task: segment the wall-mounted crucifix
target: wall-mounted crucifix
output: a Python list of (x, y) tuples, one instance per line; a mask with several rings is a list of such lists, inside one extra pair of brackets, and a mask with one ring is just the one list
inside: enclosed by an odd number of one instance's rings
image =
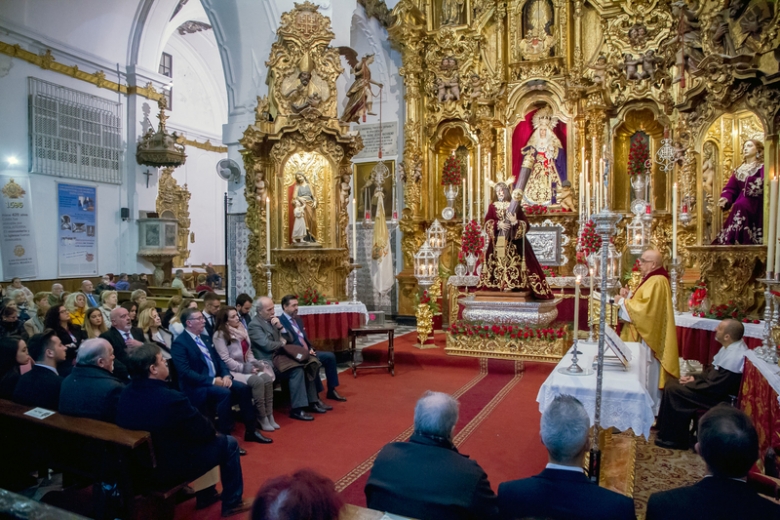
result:
[(149, 179), (153, 174), (148, 169), (142, 174), (146, 176), (146, 188), (150, 187), (149, 186)]

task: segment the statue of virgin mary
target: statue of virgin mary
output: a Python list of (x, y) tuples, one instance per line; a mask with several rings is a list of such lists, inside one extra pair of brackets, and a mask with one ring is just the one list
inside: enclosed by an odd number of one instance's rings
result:
[(554, 130), (558, 122), (558, 118), (553, 116), (551, 107), (543, 107), (534, 114), (532, 120), (533, 132), (528, 140), (522, 148), (522, 163), (515, 188), (520, 190), (525, 204), (534, 205), (549, 205), (552, 201), (553, 191), (561, 188), (561, 176), (558, 169), (559, 164), (565, 168), (565, 153), (560, 139), (555, 135)]

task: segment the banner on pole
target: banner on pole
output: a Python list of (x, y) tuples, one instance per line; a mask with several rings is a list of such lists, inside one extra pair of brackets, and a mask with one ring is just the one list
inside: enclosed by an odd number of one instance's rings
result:
[(96, 187), (59, 183), (58, 188), (58, 213), (59, 217), (58, 228), (58, 272), (60, 277), (71, 276), (94, 276), (98, 274), (97, 268), (96, 217)]
[(38, 269), (29, 178), (25, 173), (15, 174), (4, 173), (0, 175), (0, 189), (2, 205), (0, 209), (0, 225), (2, 229), (0, 249), (2, 255), (4, 279), (10, 280), (15, 277), (24, 278), (37, 278)]

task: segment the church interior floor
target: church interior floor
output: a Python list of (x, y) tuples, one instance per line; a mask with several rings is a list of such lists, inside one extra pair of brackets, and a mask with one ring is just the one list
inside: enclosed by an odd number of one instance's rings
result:
[[(362, 371), (356, 379), (348, 372), (341, 373), (339, 392), (349, 399), (347, 403), (332, 403), (334, 410), (316, 418), (312, 424), (288, 419), (284, 402), (277, 406), (276, 418), (283, 429), (270, 435), (275, 439), (270, 446), (242, 442), (243, 427), (238, 425), (234, 434), (248, 454), (242, 460), (246, 498), (250, 498), (267, 479), (308, 466), (331, 478), (347, 503), (365, 506), (363, 488), (376, 454), (387, 442), (407, 440), (412, 432), (414, 402), (428, 389), (454, 394), (460, 402), (460, 417), (454, 441), (460, 451), (480, 463), (487, 473), (495, 491), (502, 481), (532, 476), (544, 468), (548, 458), (538, 435), (540, 413), (535, 399), (538, 389), (553, 368), (551, 364), (453, 357), (443, 353), (444, 334), (436, 334), (438, 349), (422, 350), (414, 348), (415, 333), (396, 334), (396, 377), (383, 370)], [(662, 449), (640, 437), (636, 439), (636, 476), (633, 490), (639, 519), (643, 519), (647, 499), (651, 493), (693, 483), (703, 476), (703, 465), (694, 453)], [(176, 507), (176, 519), (209, 519), (220, 517), (218, 504), (197, 512), (192, 499)], [(386, 356), (386, 341), (363, 342), (364, 354), (370, 358)], [(25, 495), (40, 499), (45, 491), (60, 489), (56, 475), (53, 481), (42, 482), (38, 488), (30, 488)]]

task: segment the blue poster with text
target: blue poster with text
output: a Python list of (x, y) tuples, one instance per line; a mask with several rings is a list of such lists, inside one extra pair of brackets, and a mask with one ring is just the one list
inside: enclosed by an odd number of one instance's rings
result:
[(94, 276), (98, 274), (97, 262), (96, 223), (96, 187), (65, 184), (59, 183), (58, 188), (58, 213), (59, 217), (58, 248), (58, 268), (59, 276)]

